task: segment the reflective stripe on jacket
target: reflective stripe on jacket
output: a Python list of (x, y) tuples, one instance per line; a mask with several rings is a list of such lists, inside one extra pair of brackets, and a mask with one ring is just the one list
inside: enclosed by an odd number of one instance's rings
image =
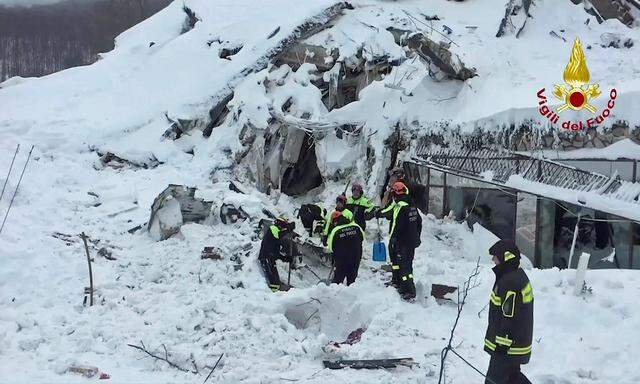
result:
[(533, 290), (527, 275), (522, 269), (517, 267), (519, 260), (513, 260), (514, 267), (510, 268), (500, 275), (495, 269), (497, 277), (496, 282), (490, 294), (489, 315), (489, 321), (484, 343), (484, 348), (489, 354), (493, 354), (498, 346), (506, 350), (507, 356), (521, 364), (527, 364), (531, 354), (533, 334)]
[(337, 226), (330, 233), (327, 243), (329, 250), (334, 253), (334, 258), (338, 258), (343, 255), (336, 254), (337, 248), (334, 252), (334, 244), (336, 248), (343, 245), (347, 245), (345, 243), (351, 242), (353, 244), (348, 244), (347, 247), (346, 253), (362, 253), (362, 241), (364, 240), (365, 236), (364, 232), (359, 225), (351, 221), (350, 223)]

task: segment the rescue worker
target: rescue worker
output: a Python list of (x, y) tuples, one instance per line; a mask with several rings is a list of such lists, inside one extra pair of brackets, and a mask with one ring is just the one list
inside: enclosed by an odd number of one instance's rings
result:
[(500, 240), (488, 249), (493, 261), (496, 265), (493, 270), (496, 276), (496, 281), (491, 292), (488, 325), (485, 338), (484, 348), (491, 356), (489, 367), (486, 376), (485, 384), (531, 384), (520, 370), (520, 365), (528, 363), (530, 359), (533, 335), (533, 298), (532, 287), (526, 274), (520, 267), (520, 253), (517, 247), (512, 241)]
[[(405, 173), (403, 167), (394, 167), (390, 172), (389, 178), (389, 182), (381, 201), (381, 206), (387, 208), (393, 201), (393, 185), (399, 181), (405, 183)], [(409, 194), (409, 190), (407, 188), (407, 194)]]
[(362, 256), (362, 243), (365, 237), (364, 232), (353, 220), (351, 212), (348, 210), (334, 211), (332, 215), (332, 220), (334, 227), (328, 237), (328, 248), (333, 253), (335, 270), (332, 283), (342, 284), (346, 277), (347, 285), (351, 285), (356, 280), (360, 263)]
[(322, 234), (326, 223), (327, 213), (326, 209), (317, 204), (303, 204), (299, 209), (297, 217), (300, 218), (304, 228), (308, 231), (309, 237), (312, 237), (314, 233)]
[(400, 182), (396, 182), (393, 186), (393, 201), (390, 205), (392, 208), (390, 214), (386, 214), (381, 211), (376, 216), (390, 218), (391, 224), (389, 247), (389, 253), (392, 264), (392, 285), (395, 285), (403, 299), (408, 300), (415, 298), (415, 287), (413, 273), (413, 261), (416, 249), (421, 243), (420, 237), (422, 228), (422, 220), (417, 208), (410, 205), (409, 200), (408, 189), (404, 183)]
[[(336, 203), (335, 210), (330, 213), (325, 220), (325, 225), (323, 233), (322, 241), (323, 245), (327, 246), (328, 237), (332, 230), (334, 226), (331, 218), (334, 212), (339, 211), (337, 212), (342, 212), (346, 210), (349, 211), (346, 207), (347, 199), (345, 195), (341, 193), (336, 199)], [(349, 217), (353, 218), (352, 211)]]
[(273, 224), (269, 226), (262, 240), (258, 258), (269, 287), (273, 291), (287, 291), (290, 287), (286, 284), (281, 282), (276, 265), (276, 260), (280, 259), (286, 262), (291, 262), (293, 257), (291, 250), (291, 236), (293, 233), (293, 225), (284, 217), (278, 217)]
[(352, 196), (347, 199), (346, 206), (353, 214), (354, 220), (364, 231), (366, 228), (366, 221), (373, 217), (375, 205), (363, 195), (363, 188), (361, 184), (355, 183), (352, 186)]

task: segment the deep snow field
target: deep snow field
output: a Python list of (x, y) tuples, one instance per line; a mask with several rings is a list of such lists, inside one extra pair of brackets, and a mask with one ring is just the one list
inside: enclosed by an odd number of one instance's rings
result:
[[(424, 217), (423, 239), (414, 264), (419, 296), (415, 303), (403, 302), (393, 288), (385, 288), (378, 264), (370, 260), (370, 235), (357, 283), (349, 287), (316, 285), (312, 275), (298, 270), (292, 275), (293, 291), (273, 294), (267, 287), (256, 260), (259, 243), (254, 234), (262, 206), (291, 216), (301, 202), (320, 201), (329, 206), (345, 184), (332, 182), (300, 199), (255, 192), (243, 196), (228, 190), (234, 154), (242, 148), (237, 137), (246, 118), (258, 127), (266, 123), (262, 106), (277, 102), (278, 94), (257, 93), (253, 81), (267, 78), (267, 69), (240, 80), (242, 69), (251, 68), (279, 42), (263, 38), (280, 26), (280, 38), (336, 1), (311, 1), (303, 8), (294, 0), (275, 0), (258, 4), (250, 0), (184, 0), (202, 19), (191, 32), (180, 34), (184, 19), (181, 1), (118, 37), (116, 49), (92, 66), (71, 69), (39, 79), (11, 80), (0, 87), (0, 184), (4, 179), (17, 144), (22, 146), (0, 207), (3, 218), (31, 144), (36, 146), (0, 240), (0, 383), (85, 383), (93, 380), (66, 371), (72, 364), (91, 365), (110, 375), (112, 383), (201, 383), (221, 353), (225, 355), (208, 383), (437, 383), (440, 357), (456, 315), (456, 305), (439, 304), (429, 296), (431, 284), (461, 285), (481, 259), (481, 272), (465, 306), (453, 343), (458, 352), (485, 371), (490, 357), (482, 351), (489, 295), (494, 279), (487, 250), (496, 238), (479, 227), (472, 232), (464, 225)], [(327, 113), (309, 98), (313, 118), (342, 122), (366, 120), (367, 136), (378, 153), (396, 121), (449, 122), (470, 127), (516, 123), (537, 116), (535, 91), (560, 81), (574, 34), (594, 46), (586, 55), (593, 78), (604, 89), (615, 86), (622, 92), (614, 117), (638, 121), (639, 64), (639, 28), (629, 29), (614, 20), (599, 25), (570, 1), (538, 0), (530, 28), (520, 41), (511, 35), (499, 40), (493, 38), (505, 1), (380, 1), (354, 1), (355, 11), (315, 38), (344, 48), (345, 56), (354, 51), (348, 36), (388, 53), (399, 52), (384, 34), (375, 32), (365, 24), (384, 27), (400, 24), (405, 11), (440, 15), (460, 47), (455, 49), (480, 75), (465, 82), (432, 82), (422, 64), (409, 61), (363, 91), (358, 101)], [(599, 270), (587, 272), (588, 295), (574, 296), (574, 271), (528, 270), (536, 297), (533, 358), (523, 369), (534, 383), (640, 383), (636, 360), (640, 336), (640, 311), (635, 304), (640, 288), (638, 271)], [(177, 236), (155, 243), (144, 230), (130, 235), (127, 230), (148, 220), (152, 201), (170, 183), (198, 187), (198, 196), (240, 203), (256, 220), (230, 225), (212, 222), (184, 225)], [(237, 88), (231, 116), (241, 107), (246, 114), (217, 128), (208, 140), (197, 129), (175, 141), (160, 138), (168, 126), (165, 113), (174, 119), (205, 115), (217, 96), (229, 83)], [(323, 358), (363, 358), (413, 357), (420, 367), (367, 371), (321, 369)], [(96, 306), (82, 306), (84, 287), (88, 285), (87, 262), (78, 234), (82, 232), (114, 249), (115, 262), (95, 255), (93, 266)], [(153, 169), (101, 168), (95, 150), (110, 151), (143, 164), (152, 157), (164, 163)], [(320, 160), (326, 165), (358, 161), (357, 153), (328, 140), (317, 147)], [(451, 355), (447, 365), (447, 383), (482, 383), (482, 377)], [(630, 50), (604, 49), (597, 43), (604, 32), (616, 32), (637, 41)], [(231, 44), (241, 40), (245, 47), (230, 61), (220, 59), (206, 41), (215, 39)], [(158, 354), (168, 350), (170, 360), (197, 373), (183, 373), (126, 345), (143, 343)], [(341, 341), (358, 326), (367, 328), (360, 342), (330, 354), (322, 348), (330, 341)], [(371, 190), (383, 165), (379, 158), (369, 175), (356, 163), (354, 174)], [(224, 249), (224, 260), (202, 260), (199, 253), (207, 245)], [(292, 86), (306, 80), (300, 72), (285, 92), (299, 92)], [(401, 86), (413, 92), (411, 98), (384, 85)], [(567, 42), (548, 34), (564, 28)], [(73, 236), (68, 244), (52, 235), (57, 232)], [(466, 25), (477, 25), (475, 32), (467, 32)]]
[[(431, 283), (462, 284), (480, 256), (482, 270), (470, 294), (453, 342), (458, 351), (484, 370), (489, 358), (482, 350), (488, 295), (494, 281), (487, 250), (496, 238), (478, 226), (472, 234), (466, 226), (425, 217), (422, 246), (418, 250), (414, 267), (419, 292), (416, 303), (404, 303), (393, 289), (384, 287), (381, 275), (370, 270), (378, 265), (366, 253), (357, 283), (349, 287), (316, 285), (314, 277), (302, 271), (293, 273), (293, 291), (272, 294), (260, 273), (256, 259), (259, 242), (251, 240), (256, 223), (202, 225), (186, 224), (179, 235), (160, 243), (153, 242), (146, 233), (130, 235), (124, 231), (145, 218), (152, 198), (148, 184), (172, 176), (154, 171), (120, 173), (108, 171), (87, 172), (81, 180), (55, 176), (43, 160), (34, 163), (2, 239), (1, 297), (0, 382), (47, 383), (87, 382), (85, 378), (64, 372), (72, 364), (94, 365), (111, 376), (111, 382), (196, 382), (203, 380), (220, 353), (226, 354), (210, 380), (222, 383), (278, 383), (289, 379), (312, 383), (338, 382), (351, 383), (437, 383), (440, 351), (444, 347), (456, 313), (455, 305), (441, 305), (428, 295)], [(634, 383), (640, 379), (635, 369), (635, 347), (640, 340), (637, 330), (640, 316), (634, 305), (640, 277), (635, 271), (588, 271), (587, 282), (594, 292), (583, 297), (573, 296), (574, 271), (530, 270), (535, 294), (535, 339), (532, 362), (524, 368), (535, 383)], [(72, 235), (82, 231), (116, 247), (114, 262), (97, 256), (93, 265), (97, 295), (95, 307), (82, 307), (82, 288), (87, 285), (86, 259), (79, 241), (69, 246), (49, 235), (58, 230)], [(421, 367), (384, 371), (322, 370), (321, 361), (325, 357), (362, 358), (413, 357)], [(163, 343), (170, 352), (171, 360), (190, 369), (193, 360), (201, 373), (181, 373), (125, 345), (142, 342), (160, 352)], [(137, 185), (140, 208), (129, 213), (132, 224), (121, 218), (103, 218), (110, 199), (131, 200), (136, 196), (126, 186)], [(447, 371), (448, 382), (461, 383), (481, 382), (477, 374), (451, 356)], [(367, 328), (360, 343), (343, 347), (337, 355), (322, 352), (329, 340), (341, 341), (358, 326)], [(200, 260), (201, 249), (214, 244), (228, 251), (223, 261)], [(105, 207), (92, 208), (86, 187), (105, 193)], [(232, 259), (247, 242), (253, 246), (248, 257), (240, 256), (244, 268), (236, 272)], [(33, 186), (37, 183), (53, 185), (66, 183), (64, 198)], [(264, 196), (230, 196), (248, 207), (259, 205)], [(278, 206), (285, 212), (293, 207), (284, 197)], [(222, 193), (227, 187), (215, 185), (210, 194)], [(71, 175), (79, 166), (76, 161), (67, 163)], [(109, 212), (127, 208), (115, 202)], [(281, 276), (286, 279), (286, 267), (281, 265)], [(317, 308), (318, 314), (305, 321)]]

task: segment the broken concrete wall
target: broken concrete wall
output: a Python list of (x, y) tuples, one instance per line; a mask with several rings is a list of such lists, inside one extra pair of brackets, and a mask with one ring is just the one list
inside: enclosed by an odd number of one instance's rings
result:
[(288, 195), (301, 195), (323, 184), (323, 179), (317, 164), (317, 160), (315, 148), (315, 144), (311, 135), (305, 132), (297, 131), (302, 133), (302, 140), (297, 157), (294, 162), (288, 162), (288, 166), (284, 170), (281, 181), (281, 188), (282, 192)]
[(571, 150), (585, 148), (603, 148), (623, 139), (630, 139), (640, 145), (640, 126), (631, 127), (622, 121), (602, 130), (592, 129), (576, 132), (553, 128), (542, 130), (533, 127), (535, 123), (525, 123), (518, 126), (506, 126), (502, 129), (489, 131), (478, 129), (472, 133), (463, 133), (455, 127), (449, 127), (441, 133), (433, 133), (426, 135), (419, 132), (423, 129), (416, 127), (408, 127), (411, 131), (419, 137), (419, 143), (431, 144), (446, 147), (462, 147), (470, 149), (477, 149), (485, 147), (500, 147), (516, 151), (529, 151), (539, 149)]
[(179, 231), (181, 225), (190, 222), (199, 222), (208, 218), (211, 213), (212, 203), (195, 197), (196, 188), (170, 184), (154, 201), (151, 208), (151, 212), (147, 227), (148, 230), (154, 239), (163, 241)]
[(436, 42), (425, 35), (421, 33), (414, 33), (410, 31), (391, 28), (388, 31), (392, 33), (397, 44), (405, 46), (414, 52), (429, 65), (429, 69), (433, 73), (432, 77), (436, 80), (453, 79), (465, 81), (477, 75), (475, 68), (467, 67), (458, 55), (450, 51), (451, 43), (446, 41)]
[(304, 130), (274, 120), (267, 130), (260, 130), (253, 128), (257, 135), (249, 152), (241, 163), (247, 165), (247, 172), (244, 176), (255, 182), (256, 187), (262, 192), (267, 193), (274, 189), (278, 189), (289, 195), (298, 195), (306, 192), (321, 185), (323, 180), (317, 165), (315, 153), (315, 143), (311, 135)]
[(159, 241), (167, 239), (180, 231), (180, 227), (184, 224), (180, 204), (176, 199), (169, 195), (164, 201), (161, 207), (154, 212), (153, 218), (149, 225), (149, 233), (154, 240)]
[(599, 22), (611, 19), (617, 19), (627, 26), (630, 26), (634, 24), (635, 20), (631, 11), (631, 6), (639, 10), (640, 10), (640, 2), (633, 0), (586, 0), (584, 3), (585, 9), (596, 16)]
[(501, 37), (505, 35), (514, 35), (518, 38), (523, 31), (529, 18), (531, 17), (530, 10), (532, 4), (532, 0), (508, 0), (505, 6), (505, 14), (496, 33), (496, 37)]

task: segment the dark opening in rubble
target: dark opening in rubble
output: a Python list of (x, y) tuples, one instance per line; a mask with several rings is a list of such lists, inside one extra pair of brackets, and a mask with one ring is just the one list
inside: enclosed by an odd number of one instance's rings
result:
[(299, 195), (307, 192), (321, 185), (323, 181), (320, 171), (317, 165), (317, 160), (315, 150), (315, 143), (310, 134), (305, 134), (305, 136), (297, 163), (289, 167), (284, 171), (281, 182), (281, 188), (282, 192), (288, 195)]

